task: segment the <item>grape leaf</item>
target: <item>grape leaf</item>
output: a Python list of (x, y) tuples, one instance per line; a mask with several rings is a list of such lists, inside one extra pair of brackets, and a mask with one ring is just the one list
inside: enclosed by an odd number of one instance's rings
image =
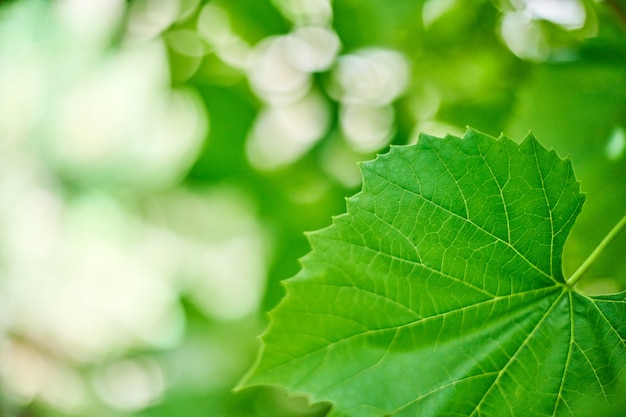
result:
[(270, 314), (271, 323), (263, 337), (264, 347), (259, 359), (241, 385), (278, 384), (293, 392), (309, 394), (312, 400), (332, 402), (332, 416), (570, 416), (593, 415), (594, 407), (606, 407), (620, 399), (626, 384), (626, 293), (590, 297), (571, 287), (562, 276), (561, 261), (564, 243), (584, 201), (570, 163), (542, 147), (531, 134), (520, 145), (505, 137), (496, 139), (469, 129), (463, 138), (421, 136), (415, 145), (392, 147), (389, 153), (361, 165), (364, 182), (362, 191), (347, 200), (347, 214), (336, 217), (331, 226), (308, 235), (313, 250), (302, 259), (302, 271), (284, 283), (288, 294)]

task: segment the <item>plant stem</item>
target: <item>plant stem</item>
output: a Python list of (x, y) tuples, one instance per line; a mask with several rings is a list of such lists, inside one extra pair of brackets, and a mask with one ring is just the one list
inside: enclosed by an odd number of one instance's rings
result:
[(587, 271), (592, 264), (598, 257), (600, 254), (619, 233), (626, 225), (626, 214), (613, 228), (605, 237), (589, 256), (566, 282), (573, 288), (581, 278)]

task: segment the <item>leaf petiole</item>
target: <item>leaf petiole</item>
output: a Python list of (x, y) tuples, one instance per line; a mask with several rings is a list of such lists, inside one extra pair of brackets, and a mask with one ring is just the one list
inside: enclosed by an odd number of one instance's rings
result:
[(619, 233), (626, 225), (626, 214), (604, 238), (589, 256), (572, 275), (567, 281), (568, 286), (574, 287), (601, 253)]

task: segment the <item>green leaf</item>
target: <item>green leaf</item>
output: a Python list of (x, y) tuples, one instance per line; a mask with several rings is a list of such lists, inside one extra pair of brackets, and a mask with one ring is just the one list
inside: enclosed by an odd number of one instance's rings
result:
[(331, 401), (333, 416), (565, 416), (593, 415), (594, 406), (607, 407), (616, 402), (626, 385), (626, 293), (589, 298), (567, 284), (561, 270), (561, 256), (565, 241), (584, 200), (569, 162), (542, 147), (530, 134), (520, 145), (505, 137), (496, 139), (469, 129), (463, 138), (449, 136), (443, 139), (422, 135), (416, 145), (392, 147), (390, 152), (362, 165), (363, 191), (347, 200), (348, 213), (335, 218), (331, 227), (309, 234), (312, 250), (302, 261), (302, 272), (285, 282), (287, 296), (270, 314), (271, 324), (263, 339), (265, 349), (243, 385), (280, 384), (292, 392), (309, 393), (313, 401)]

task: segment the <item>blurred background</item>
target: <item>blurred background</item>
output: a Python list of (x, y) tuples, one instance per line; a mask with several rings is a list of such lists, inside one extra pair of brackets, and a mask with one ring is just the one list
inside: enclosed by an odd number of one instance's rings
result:
[[(356, 162), (371, 159), (393, 144), (413, 143), (419, 131), (433, 135), (462, 134), (466, 125), (496, 136), (503, 132), (519, 142), (531, 129), (543, 144), (570, 158), (588, 199), (566, 247), (564, 271), (569, 276), (626, 211), (626, 2), (622, 0), (502, 0), (469, 2), (457, 0), (17, 0), (0, 2), (0, 416), (234, 416), (323, 416), (327, 410), (269, 387), (231, 392), (254, 359), (267, 321), (265, 313), (284, 295), (280, 281), (295, 274), (308, 245), (303, 232), (327, 226), (345, 207), (344, 197), (359, 191), (361, 179)], [(591, 294), (626, 289), (626, 240), (623, 236), (605, 252), (580, 285)]]

